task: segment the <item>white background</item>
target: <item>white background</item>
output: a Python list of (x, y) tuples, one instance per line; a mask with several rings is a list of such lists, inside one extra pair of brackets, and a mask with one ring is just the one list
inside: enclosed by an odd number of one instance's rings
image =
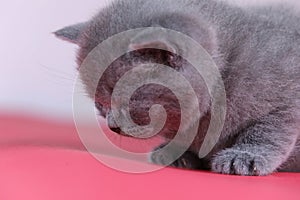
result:
[[(50, 0), (11, 0), (1, 3), (0, 12), (0, 72), (0, 114), (11, 112), (23, 113), (27, 113), (59, 119), (71, 119), (72, 115), (72, 96), (73, 84), (76, 77), (76, 69), (75, 58), (76, 46), (56, 39), (51, 32), (68, 25), (86, 20), (97, 12), (102, 7), (112, 0), (62, 0), (58, 1)], [(286, 1), (278, 0), (268, 0), (252, 1), (234, 0), (242, 5), (251, 4), (260, 4), (272, 2), (289, 2), (296, 6), (300, 6), (300, 2), (296, 0), (290, 0)]]

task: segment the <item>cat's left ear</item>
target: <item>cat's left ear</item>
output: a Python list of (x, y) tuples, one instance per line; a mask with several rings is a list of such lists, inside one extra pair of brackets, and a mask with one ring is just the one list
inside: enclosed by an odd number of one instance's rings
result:
[(174, 54), (178, 53), (177, 52), (176, 45), (163, 36), (158, 33), (153, 32), (146, 30), (138, 34), (130, 40), (129, 49), (131, 51), (141, 49), (149, 48), (156, 49), (160, 49), (168, 51)]
[(84, 23), (80, 23), (73, 25), (65, 27), (55, 32), (54, 31), (55, 36), (63, 40), (79, 45), (80, 39), (81, 36), (83, 32), (86, 28), (87, 27), (87, 23), (85, 21)]
[(145, 30), (138, 34), (134, 37), (131, 40), (129, 46), (129, 51), (132, 51), (142, 49), (158, 49), (168, 51), (169, 53), (166, 58), (170, 66), (174, 68), (180, 68), (181, 64), (181, 59), (178, 59), (179, 50), (175, 42), (166, 37), (166, 35), (162, 33), (163, 31), (154, 32), (147, 30)]

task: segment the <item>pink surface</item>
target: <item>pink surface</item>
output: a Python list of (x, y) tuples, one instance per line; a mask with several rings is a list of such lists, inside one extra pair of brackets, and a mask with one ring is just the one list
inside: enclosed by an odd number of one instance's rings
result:
[(156, 172), (136, 175), (119, 172), (104, 166), (85, 151), (79, 140), (73, 125), (19, 117), (3, 116), (0, 121), (0, 199), (9, 200), (21, 199), (40, 200), (56, 199), (73, 200), (86, 199), (90, 200), (99, 199), (215, 199), (280, 199), (299, 200), (300, 194), (300, 174), (280, 173), (265, 177), (247, 177), (229, 176), (203, 172), (187, 171), (167, 168)]

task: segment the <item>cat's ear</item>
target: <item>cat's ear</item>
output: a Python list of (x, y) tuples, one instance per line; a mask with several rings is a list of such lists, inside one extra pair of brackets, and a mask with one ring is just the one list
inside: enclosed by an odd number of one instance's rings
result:
[(79, 45), (80, 39), (81, 36), (83, 32), (87, 26), (87, 24), (85, 21), (84, 23), (80, 23), (73, 25), (65, 27), (59, 30), (54, 32), (55, 36), (63, 40)]
[(158, 40), (150, 40), (139, 42), (134, 42), (129, 45), (129, 50), (136, 50), (148, 48), (159, 49), (168, 51), (172, 53), (176, 54), (176, 50), (172, 44), (171, 44), (167, 41), (160, 39)]
[(174, 68), (178, 68), (182, 65), (181, 61), (183, 61), (177, 56), (179, 52), (176, 43), (168, 39), (165, 34), (164, 35), (161, 31), (155, 32), (150, 31), (152, 30), (145, 30), (147, 31), (143, 31), (135, 36), (131, 41), (129, 45), (129, 51), (133, 51), (136, 50), (149, 48), (154, 49), (158, 49), (168, 51), (167, 58), (166, 58), (170, 66)]
[(174, 44), (166, 38), (162, 36), (160, 36), (156, 33), (151, 32), (146, 30), (147, 31), (143, 31), (132, 38), (129, 45), (129, 49), (130, 51), (147, 48), (160, 49), (168, 51), (174, 54), (177, 54), (176, 45)]

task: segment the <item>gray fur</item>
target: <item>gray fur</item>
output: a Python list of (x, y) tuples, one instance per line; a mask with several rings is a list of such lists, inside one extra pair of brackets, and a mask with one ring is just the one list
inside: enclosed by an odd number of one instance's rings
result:
[[(147, 50), (128, 54), (116, 61), (107, 71), (99, 83), (95, 101), (98, 108), (105, 118), (110, 109), (110, 95), (117, 80), (137, 62), (157, 62), (169, 65), (177, 70), (190, 80), (201, 100), (199, 108), (207, 113), (201, 120), (198, 134), (189, 151), (173, 164), (178, 167), (195, 168), (206, 166), (219, 173), (244, 175), (266, 175), (276, 171), (300, 171), (300, 32), (299, 17), (293, 14), (286, 14), (284, 6), (273, 8), (238, 8), (221, 2), (210, 0), (148, 0), (116, 0), (89, 21), (82, 28), (79, 33), (77, 28), (68, 28), (62, 31), (68, 33), (63, 36), (80, 46), (78, 54), (78, 62), (79, 66), (90, 51), (105, 39), (117, 33), (134, 28), (156, 26), (172, 29), (187, 34), (198, 42), (209, 52), (221, 71), (226, 89), (227, 99), (227, 111), (225, 124), (221, 137), (213, 151), (205, 158), (200, 160), (190, 154), (196, 154), (201, 146), (210, 117), (210, 98), (202, 80), (186, 62), (169, 53), (152, 50)], [(130, 104), (132, 117), (135, 122), (142, 125), (149, 123), (149, 117), (147, 112), (152, 104), (157, 103), (165, 106), (170, 117), (161, 133), (166, 138), (172, 139), (177, 130), (180, 116), (180, 108), (173, 94), (165, 88), (149, 84), (135, 93)], [(89, 69), (82, 72), (81, 77), (86, 86), (88, 92), (92, 97), (90, 86), (92, 82), (91, 78), (97, 69)], [(153, 152), (152, 159), (155, 163), (163, 164), (163, 157), (173, 155), (158, 155)], [(75, 30), (75, 34), (68, 34)]]

